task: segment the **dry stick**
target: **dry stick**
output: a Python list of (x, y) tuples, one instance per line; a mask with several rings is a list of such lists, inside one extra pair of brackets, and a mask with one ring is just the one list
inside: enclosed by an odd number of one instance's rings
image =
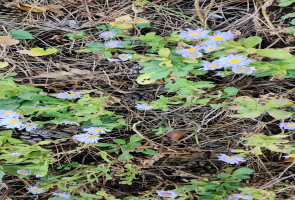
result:
[(215, 2), (215, 0), (211, 0), (209, 5), (208, 8), (207, 8), (205, 13), (204, 16), (205, 21), (204, 22), (206, 28), (208, 26), (206, 24), (208, 15), (213, 6), (213, 5)]
[(261, 189), (265, 189), (272, 186), (273, 185), (285, 179), (295, 176), (295, 175), (291, 175), (283, 178), (281, 179), (280, 179), (285, 172), (295, 164), (295, 158), (292, 163), (287, 167), (285, 168), (283, 172), (280, 173), (278, 177), (271, 181), (265, 184), (261, 187), (259, 188)]
[(144, 139), (150, 143), (150, 144), (155, 146), (158, 145), (162, 147), (166, 148), (171, 151), (177, 152), (178, 151), (168, 148), (170, 147), (165, 147), (164, 145), (157, 143), (156, 143), (148, 138), (146, 137), (136, 129), (136, 126), (141, 123), (143, 122), (141, 121), (136, 122), (134, 125), (133, 123), (132, 129), (135, 133), (143, 139)]
[(203, 15), (201, 11), (200, 5), (199, 4), (199, 0), (195, 0), (194, 5), (195, 5), (196, 13), (200, 21), (204, 24), (205, 24), (204, 16)]

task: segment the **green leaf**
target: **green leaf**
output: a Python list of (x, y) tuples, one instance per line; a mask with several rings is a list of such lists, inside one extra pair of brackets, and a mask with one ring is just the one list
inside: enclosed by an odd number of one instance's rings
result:
[(77, 39), (80, 39), (84, 37), (85, 37), (85, 33), (81, 32), (82, 33), (70, 33), (65, 35), (65, 37), (69, 37), (67, 38), (71, 40)]
[(281, 0), (279, 4), (277, 4), (281, 7), (285, 7), (291, 5), (294, 1), (295, 3), (295, 0)]
[(268, 110), (268, 113), (273, 117), (277, 119), (286, 119), (292, 116), (292, 113), (290, 112), (285, 111), (281, 110), (274, 109), (272, 110)]
[(10, 63), (4, 62), (0, 62), (0, 69), (3, 68), (7, 67), (9, 64)]
[(113, 139), (114, 142), (118, 144), (122, 144), (122, 145), (126, 144), (126, 141), (122, 139)]
[(237, 94), (238, 93), (238, 89), (234, 87), (228, 87), (224, 89), (224, 92), (228, 93), (229, 96), (232, 96)]
[(134, 134), (136, 135), (132, 135), (129, 140), (131, 144), (132, 143), (134, 143), (142, 140), (144, 139), (139, 136), (140, 135)]
[(240, 168), (236, 170), (233, 172), (234, 177), (235, 176), (240, 175), (250, 174), (254, 172), (254, 170), (247, 168)]
[(168, 58), (170, 54), (170, 52), (169, 48), (160, 48), (158, 53), (159, 55), (160, 56), (164, 58)]
[(249, 113), (237, 114), (233, 115), (229, 115), (230, 117), (239, 118), (251, 118), (253, 119), (261, 115), (263, 112), (257, 111), (249, 111)]
[(246, 48), (251, 48), (262, 42), (262, 38), (261, 38), (257, 36), (252, 36), (254, 37), (251, 37), (244, 39), (243, 44)]
[(1, 170), (3, 170), (3, 169), (0, 165), (0, 182), (2, 182), (3, 177), (5, 174), (5, 172)]
[(100, 196), (96, 196), (98, 195), (84, 193), (80, 193), (81, 196), (84, 197), (98, 199), (96, 198), (101, 199), (103, 198)]
[(158, 79), (165, 78), (172, 72), (168, 71), (163, 71), (159, 72), (150, 74), (151, 79), (157, 80), (155, 79)]
[(26, 31), (19, 29), (20, 30), (16, 30), (12, 31), (12, 32), (11, 34), (13, 39), (34, 39), (33, 35), (30, 33)]
[(69, 198), (61, 197), (53, 197), (51, 198), (47, 199), (49, 200), (69, 200)]
[(293, 56), (289, 53), (281, 50), (269, 49), (256, 49), (256, 53), (262, 56), (263, 56), (276, 59), (287, 59), (292, 57)]
[(270, 108), (275, 107), (280, 107), (284, 106), (289, 103), (289, 100), (287, 99), (276, 99), (272, 100), (263, 106), (268, 107), (272, 107)]

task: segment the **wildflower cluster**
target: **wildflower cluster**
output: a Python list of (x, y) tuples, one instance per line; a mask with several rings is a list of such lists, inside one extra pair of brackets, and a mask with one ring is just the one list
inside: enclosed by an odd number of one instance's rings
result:
[(98, 143), (99, 140), (103, 138), (100, 137), (100, 134), (107, 134), (105, 133), (111, 131), (105, 128), (99, 127), (91, 127), (89, 128), (85, 128), (83, 129), (84, 133), (75, 135), (74, 134), (73, 138), (78, 141), (81, 142), (88, 144), (94, 143)]
[[(105, 48), (110, 49), (120, 48), (123, 46), (119, 45), (123, 42), (114, 40), (110, 40), (108, 41), (104, 44)], [(106, 40), (114, 38), (117, 36), (117, 33), (113, 31), (104, 31), (106, 32), (102, 32), (99, 36), (101, 38)], [(119, 54), (118, 57), (121, 61), (127, 61), (132, 59), (132, 55), (130, 54)]]
[(29, 132), (37, 128), (38, 125), (36, 123), (32, 122), (28, 122), (22, 123), (20, 120), (20, 118), (24, 118), (22, 115), (12, 110), (0, 110), (0, 126), (2, 126), (7, 129), (11, 129), (18, 128), (16, 129), (21, 130), (25, 129), (28, 133)]
[[(175, 52), (185, 58), (194, 59), (202, 57), (204, 53), (210, 53), (218, 49), (218, 45), (225, 41), (234, 39), (234, 34), (227, 32), (222, 32), (218, 31), (212, 34), (214, 35), (209, 35), (209, 31), (205, 30), (201, 28), (195, 29), (197, 30), (188, 29), (185, 31), (180, 31), (179, 36), (185, 39), (190, 40), (200, 40), (201, 45), (194, 45), (196, 46), (189, 45), (188, 48), (177, 50)], [(198, 70), (205, 70), (203, 71), (220, 69), (226, 67), (231, 67), (232, 71), (237, 74), (251, 74), (255, 71), (255, 67), (251, 67), (249, 66), (252, 61), (247, 57), (240, 55), (229, 54), (231, 55), (221, 57), (217, 59), (210, 62), (206, 61), (203, 61), (203, 66)]]
[(54, 95), (58, 98), (63, 99), (72, 99), (81, 98), (80, 93), (81, 92), (75, 92), (71, 90), (72, 91), (70, 91), (59, 93), (56, 95)]

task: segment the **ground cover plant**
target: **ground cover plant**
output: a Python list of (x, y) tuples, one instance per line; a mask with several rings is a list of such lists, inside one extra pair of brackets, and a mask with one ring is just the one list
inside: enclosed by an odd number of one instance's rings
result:
[(95, 199), (115, 200), (158, 199), (185, 199), (216, 200), (251, 199), (255, 200), (294, 199), (295, 183), (294, 173), (295, 155), (294, 133), (295, 127), (294, 81), (295, 75), (295, 61), (293, 49), (292, 1), (204, 1), (200, 0), (154, 1), (141, 0), (131, 1), (110, 0), (64, 1), (51, 0), (41, 1), (13, 1), (0, 0), (0, 20), (1, 24), (0, 45), (0, 190), (3, 199), (47, 199), (51, 200), (74, 199), (88, 200)]

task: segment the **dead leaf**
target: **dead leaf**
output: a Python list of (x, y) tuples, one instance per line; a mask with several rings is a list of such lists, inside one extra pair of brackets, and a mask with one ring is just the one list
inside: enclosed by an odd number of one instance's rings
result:
[(15, 45), (19, 43), (21, 41), (14, 39), (12, 39), (8, 37), (4, 36), (0, 36), (0, 45), (7, 46)]
[(185, 132), (185, 130), (177, 129), (175, 129), (170, 131), (165, 135), (168, 137), (172, 139), (172, 140), (179, 141), (180, 138), (183, 137), (183, 136)]
[(285, 162), (291, 162), (295, 159), (291, 157), (290, 158), (286, 158), (282, 161)]
[(163, 157), (165, 156), (162, 154), (158, 154), (160, 155), (155, 155), (148, 159), (142, 160), (140, 160), (141, 165), (143, 165), (145, 167), (150, 167), (154, 165), (154, 163)]
[(11, 6), (16, 7), (22, 10), (31, 12), (35, 12), (37, 13), (42, 12), (44, 13), (48, 11), (54, 12), (58, 14), (60, 16), (64, 16), (64, 12), (59, 9), (63, 8), (63, 6), (59, 5), (54, 5), (42, 6), (44, 7), (33, 5), (20, 3), (18, 2), (9, 2), (8, 4)]

